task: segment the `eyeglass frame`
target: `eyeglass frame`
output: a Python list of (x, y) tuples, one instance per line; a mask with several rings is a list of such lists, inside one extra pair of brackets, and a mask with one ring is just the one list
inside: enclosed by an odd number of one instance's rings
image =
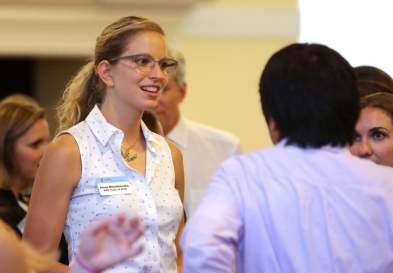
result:
[[(136, 54), (132, 55), (127, 55), (115, 57), (108, 60), (110, 62), (115, 62), (121, 60), (130, 60), (136, 66), (135, 69), (139, 69), (144, 67), (148, 67), (150, 70), (145, 72), (143, 71), (140, 72), (147, 73), (151, 72), (154, 68), (154, 67), (157, 62), (159, 66), (161, 71), (166, 74), (170, 74), (171, 71), (167, 71), (164, 67), (164, 70), (161, 65), (163, 60), (168, 60), (173, 61), (173, 65), (166, 67), (169, 68), (173, 67), (174, 72), (175, 71), (178, 65), (178, 61), (172, 58), (166, 57), (165, 57), (161, 59), (157, 59), (153, 58), (153, 56), (149, 54)], [(144, 57), (148, 57), (153, 61), (154, 65), (150, 67), (151, 66), (145, 65), (139, 65), (135, 62), (135, 58), (140, 57)]]

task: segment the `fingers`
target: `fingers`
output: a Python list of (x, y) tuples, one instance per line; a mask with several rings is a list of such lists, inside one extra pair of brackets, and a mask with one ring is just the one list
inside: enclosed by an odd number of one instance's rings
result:
[(125, 233), (128, 238), (129, 242), (134, 242), (136, 241), (143, 235), (144, 231), (144, 227), (139, 219), (140, 218), (133, 218), (129, 220), (128, 225), (125, 230), (126, 233)]
[(129, 257), (134, 257), (140, 254), (144, 251), (144, 245), (140, 245), (132, 249), (131, 250), (129, 253)]
[(133, 217), (128, 220), (124, 214), (120, 214), (113, 217), (99, 220), (91, 224), (81, 235), (81, 239), (79, 249), (79, 255), (85, 259), (89, 263), (97, 264), (95, 257), (104, 257), (101, 261), (95, 268), (105, 267), (118, 263), (127, 258), (134, 257), (139, 254), (144, 250), (143, 241), (139, 240), (144, 232), (144, 228), (139, 218)]
[(104, 242), (101, 240), (107, 240), (111, 238), (119, 243), (123, 243), (127, 244), (131, 248), (134, 243), (143, 235), (144, 231), (144, 227), (138, 217), (134, 217), (130, 219), (126, 219), (126, 217), (124, 214), (120, 214), (115, 217), (106, 218), (93, 223), (86, 229), (82, 237), (89, 238), (98, 242)]
[(109, 217), (101, 219), (90, 224), (88, 228), (84, 231), (92, 235), (96, 235), (101, 232), (108, 230), (109, 226), (114, 223), (118, 225), (122, 225), (126, 222), (126, 217), (123, 212), (113, 217)]
[(143, 229), (144, 231), (144, 228), (139, 218), (135, 217), (134, 217), (130, 219), (128, 223), (131, 228), (138, 229)]
[(115, 218), (115, 219), (120, 226), (124, 224), (126, 221), (126, 215), (124, 213), (120, 213), (116, 215)]
[(120, 252), (116, 253), (118, 254), (118, 260), (121, 261), (126, 259), (135, 257), (140, 254), (144, 251), (144, 245), (136, 243), (133, 243), (127, 251)]
[(91, 235), (96, 235), (101, 232), (108, 229), (108, 227), (113, 221), (113, 217), (109, 217), (111, 218), (107, 218), (96, 221), (92, 223), (88, 226), (84, 232), (85, 233), (87, 233)]
[(124, 240), (130, 244), (134, 242), (139, 238), (141, 237), (144, 231), (144, 229), (139, 219), (136, 217), (127, 220), (126, 221), (124, 217), (122, 217), (111, 223), (110, 224), (108, 228), (108, 234), (109, 236), (113, 236), (114, 239), (119, 241)]

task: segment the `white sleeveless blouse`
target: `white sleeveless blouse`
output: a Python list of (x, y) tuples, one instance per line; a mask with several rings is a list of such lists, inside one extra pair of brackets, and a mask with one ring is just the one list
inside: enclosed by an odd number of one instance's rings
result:
[[(107, 122), (96, 105), (85, 120), (64, 132), (72, 135), (76, 141), (79, 147), (82, 165), (82, 171), (81, 178), (71, 197), (65, 227), (64, 233), (68, 243), (70, 260), (77, 252), (79, 241), (79, 235), (88, 225), (96, 220), (116, 215), (121, 212), (127, 215), (139, 215), (145, 227), (145, 233), (142, 240), (145, 246), (144, 252), (140, 255), (116, 266), (104, 272), (117, 273), (150, 272), (159, 273), (176, 273), (176, 256), (175, 239), (179, 223), (183, 210), (179, 195), (174, 186), (175, 179), (174, 170), (170, 149), (164, 138), (152, 132), (142, 123), (142, 129), (146, 142), (146, 177), (128, 166), (121, 156), (120, 148), (123, 137), (123, 132)], [(132, 193), (116, 195), (101, 196), (96, 183), (100, 181), (119, 180), (129, 180)]]

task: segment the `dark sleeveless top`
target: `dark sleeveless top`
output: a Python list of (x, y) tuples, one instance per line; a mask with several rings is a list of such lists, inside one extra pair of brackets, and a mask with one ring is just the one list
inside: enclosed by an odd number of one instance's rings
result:
[[(0, 189), (0, 218), (6, 223), (22, 238), (22, 234), (17, 225), (23, 220), (26, 215), (26, 211), (18, 204), (18, 200), (10, 190)], [(62, 264), (68, 265), (68, 254), (67, 245), (65, 240), (64, 235), (62, 235), (59, 248), (60, 248), (60, 253), (59, 262), (64, 263)], [(24, 202), (23, 200), (20, 201)]]

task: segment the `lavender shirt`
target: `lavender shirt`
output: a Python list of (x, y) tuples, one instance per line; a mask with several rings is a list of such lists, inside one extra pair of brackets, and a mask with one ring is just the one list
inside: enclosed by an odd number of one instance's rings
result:
[(182, 244), (184, 259), (184, 273), (233, 272), (236, 266), (236, 272), (255, 273), (354, 273), (367, 272), (380, 273), (393, 272), (393, 168), (379, 166), (372, 162), (354, 157), (345, 149), (327, 147), (320, 149), (302, 149), (292, 146), (286, 146), (282, 143), (263, 151), (235, 157), (223, 163), (211, 181), (207, 192), (195, 213), (188, 223), (182, 238)]

